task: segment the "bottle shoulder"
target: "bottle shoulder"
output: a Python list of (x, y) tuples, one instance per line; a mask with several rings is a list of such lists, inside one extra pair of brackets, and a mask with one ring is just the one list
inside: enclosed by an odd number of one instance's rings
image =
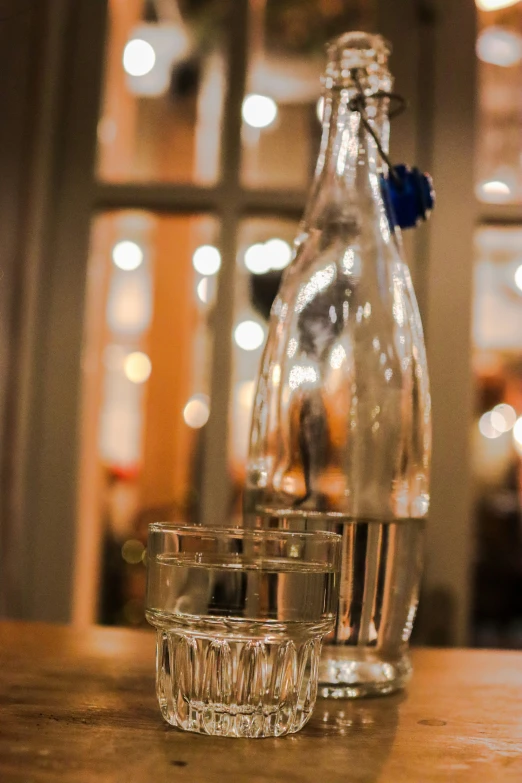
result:
[(358, 342), (376, 338), (383, 339), (400, 331), (404, 339), (397, 344), (402, 345), (401, 355), (413, 343), (423, 342), (422, 325), (408, 267), (394, 242), (375, 243), (365, 246), (358, 242), (349, 243), (338, 241), (324, 245), (318, 233), (301, 234), (296, 249), (295, 259), (284, 275), (280, 289), (272, 307), (270, 331), (278, 345), (296, 339), (302, 341), (302, 351), (316, 353), (321, 344), (325, 345), (347, 335)]

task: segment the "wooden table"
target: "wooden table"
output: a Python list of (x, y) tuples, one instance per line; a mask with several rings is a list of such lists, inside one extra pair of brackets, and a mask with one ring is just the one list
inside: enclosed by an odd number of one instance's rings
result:
[(81, 631), (66, 627), (34, 624), (0, 623), (0, 783), (90, 783), (162, 783), (167, 781), (199, 783), (257, 783), (275, 781), (294, 783), (430, 783), (485, 783), (522, 782), (522, 654), (505, 652), (417, 650), (414, 654), (415, 675), (407, 694), (353, 702), (319, 701), (313, 718), (301, 733), (286, 738), (258, 740), (211, 738), (177, 731), (164, 723), (157, 708), (154, 690), (154, 636), (148, 632), (94, 628)]

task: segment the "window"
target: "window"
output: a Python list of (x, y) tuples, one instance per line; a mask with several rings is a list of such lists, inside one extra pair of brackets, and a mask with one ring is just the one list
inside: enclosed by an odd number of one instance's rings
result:
[[(220, 524), (240, 515), (240, 496), (256, 372), (267, 329), (268, 314), (293, 241), (316, 156), (320, 131), (318, 104), (325, 41), (339, 30), (366, 23), (371, 4), (316, 2), (222, 2), (210, 0), (109, 0), (102, 100), (97, 132), (95, 215), (92, 220), (84, 337), (80, 479), (80, 516), (78, 532), (75, 617), (135, 625), (143, 623), (145, 523), (159, 519)], [(271, 269), (263, 267), (263, 250), (269, 242), (277, 244), (277, 264)]]
[(480, 103), (476, 177), (476, 194), (481, 204), (482, 218), (475, 235), (473, 322), (473, 363), (476, 391), (475, 413), (472, 428), (472, 467), (474, 476), (475, 554), (473, 591), (472, 638), (475, 645), (491, 647), (522, 647), (522, 527), (521, 520), (522, 390), (522, 216), (519, 206), (522, 202), (522, 138), (520, 124), (522, 105), (522, 5), (518, 3), (490, 3), (482, 1), (476, 4), (481, 8), (476, 51), (479, 62)]

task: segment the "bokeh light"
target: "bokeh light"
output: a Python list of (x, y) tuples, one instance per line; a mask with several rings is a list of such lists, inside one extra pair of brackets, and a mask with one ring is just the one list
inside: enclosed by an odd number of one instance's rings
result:
[(247, 248), (244, 257), (245, 268), (253, 274), (259, 275), (267, 273), (270, 269), (270, 264), (264, 243), (255, 243)]
[(145, 548), (142, 542), (136, 539), (129, 539), (123, 544), (121, 552), (124, 561), (130, 564), (137, 564), (143, 561), (143, 556)]
[(492, 418), (492, 412), (488, 411), (482, 415), (480, 419), (478, 424), (480, 432), (485, 438), (489, 439), (493, 439), (497, 438), (502, 434), (494, 425)]
[(137, 269), (143, 261), (144, 257), (143, 251), (137, 243), (128, 240), (124, 240), (115, 244), (112, 251), (112, 258), (115, 266), (124, 271), (131, 271)]
[(268, 127), (275, 121), (278, 111), (276, 102), (271, 98), (267, 96), (256, 94), (251, 94), (246, 96), (243, 102), (242, 111), (243, 120), (252, 127), (259, 129)]
[(476, 49), (477, 56), (484, 62), (503, 67), (510, 67), (519, 62), (522, 58), (522, 37), (518, 34), (500, 27), (489, 27), (480, 34), (477, 40)]
[(492, 180), (486, 180), (480, 183), (477, 188), (477, 195), (480, 200), (491, 203), (504, 203), (510, 200), (511, 194), (511, 189), (508, 183), (499, 179), (494, 179)]
[(152, 367), (151, 361), (147, 354), (139, 351), (130, 353), (125, 359), (124, 364), (124, 372), (129, 381), (136, 384), (144, 383), (149, 377), (151, 373)]
[(489, 11), (493, 11), (498, 10), (512, 6), (518, 3), (520, 0), (475, 0), (477, 6), (480, 10)]
[(495, 406), (491, 413), (491, 420), (493, 425), (498, 431), (502, 433), (510, 431), (514, 427), (517, 417), (515, 409), (510, 404), (502, 403)]
[(513, 438), (516, 445), (520, 448), (522, 448), (522, 417), (519, 417), (516, 421), (513, 428)]
[(124, 48), (123, 59), (123, 66), (127, 74), (137, 77), (144, 76), (153, 70), (156, 60), (156, 55), (154, 49), (150, 43), (140, 38), (136, 38), (129, 41)]
[(196, 249), (193, 255), (193, 265), (195, 270), (202, 275), (210, 276), (216, 274), (219, 270), (221, 266), (221, 255), (219, 249), (212, 245), (202, 245)]
[(185, 422), (190, 428), (197, 429), (202, 428), (208, 421), (210, 413), (209, 399), (207, 395), (201, 394), (195, 394), (188, 401), (183, 411), (183, 417)]
[(251, 320), (246, 320), (239, 323), (234, 330), (234, 339), (237, 345), (242, 349), (246, 351), (252, 351), (260, 348), (264, 341), (265, 334), (263, 326), (259, 322)]
[(265, 242), (265, 249), (270, 267), (275, 270), (281, 270), (287, 267), (292, 257), (292, 250), (289, 243), (279, 238), (273, 238)]

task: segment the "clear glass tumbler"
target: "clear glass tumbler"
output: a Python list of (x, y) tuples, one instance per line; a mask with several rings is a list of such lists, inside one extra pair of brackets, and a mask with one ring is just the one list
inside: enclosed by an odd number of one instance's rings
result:
[(334, 629), (338, 599), (341, 537), (328, 532), (311, 533), (177, 526), (158, 522), (149, 526), (147, 604), (146, 618), (157, 630), (156, 686), (159, 704), (164, 718), (177, 728), (205, 734), (238, 737), (260, 737), (279, 736), (300, 730), (310, 717), (316, 700), (322, 637)]

